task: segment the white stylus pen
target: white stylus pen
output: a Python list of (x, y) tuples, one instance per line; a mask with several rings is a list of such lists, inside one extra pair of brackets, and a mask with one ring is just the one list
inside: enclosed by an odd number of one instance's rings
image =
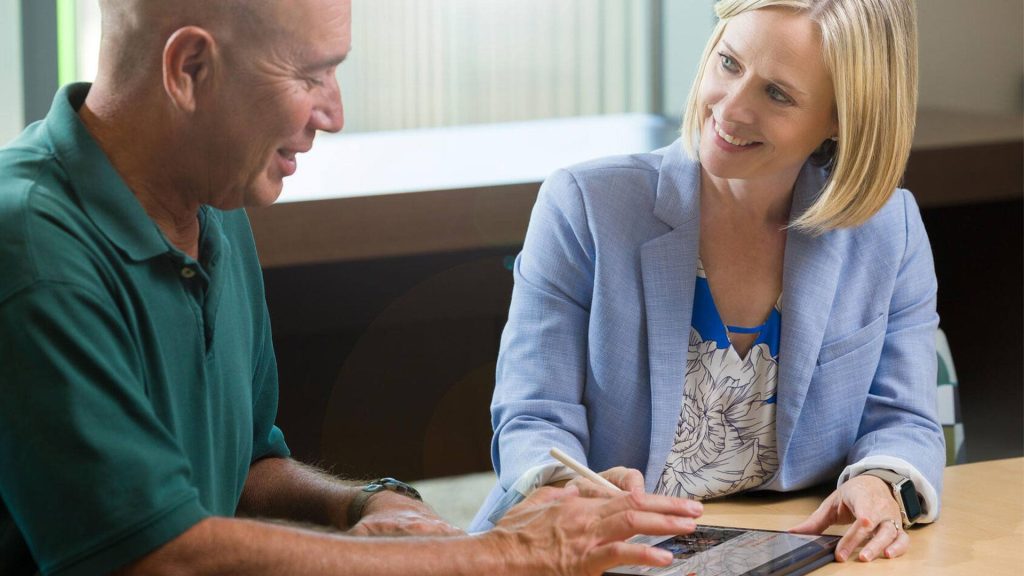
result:
[[(559, 449), (554, 447), (549, 450), (549, 454), (554, 458), (579, 474), (597, 484), (605, 487), (616, 492), (624, 492), (606, 479), (600, 476), (592, 470), (580, 463)], [(664, 536), (636, 535), (626, 541), (632, 543), (637, 543), (652, 546), (664, 540)]]
[(574, 459), (559, 449), (552, 447), (549, 452), (551, 456), (563, 464), (589, 480), (597, 484), (617, 492), (621, 492), (621, 489), (589, 468)]

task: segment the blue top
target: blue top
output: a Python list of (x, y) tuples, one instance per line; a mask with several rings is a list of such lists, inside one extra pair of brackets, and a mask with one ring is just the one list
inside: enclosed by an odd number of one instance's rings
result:
[[(689, 344), (685, 371), (683, 403), (673, 442), (656, 489), (659, 493), (695, 499), (706, 499), (760, 486), (773, 476), (778, 469), (775, 410), (778, 375), (778, 354), (781, 329), (781, 314), (778, 303), (771, 309), (765, 322), (755, 327), (725, 326), (714, 302), (702, 263), (698, 258)], [(740, 356), (730, 341), (729, 333), (758, 334), (745, 358)]]
[(758, 333), (759, 335), (752, 344), (752, 348), (762, 344), (767, 345), (771, 358), (777, 361), (781, 328), (781, 296), (763, 324), (755, 327), (726, 326), (720, 316), (711, 293), (702, 262), (698, 261), (698, 268), (694, 291), (694, 300), (691, 324), (691, 328), (697, 331), (702, 341), (714, 341), (720, 349), (728, 348), (732, 345), (727, 333), (749, 334)]

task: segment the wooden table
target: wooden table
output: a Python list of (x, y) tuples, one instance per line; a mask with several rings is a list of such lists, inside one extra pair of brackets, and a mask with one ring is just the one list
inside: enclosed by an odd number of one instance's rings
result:
[[(1024, 575), (1024, 457), (955, 466), (946, 469), (941, 517), (936, 523), (909, 530), (912, 542), (907, 554), (896, 560), (877, 560), (869, 564), (854, 561), (844, 564), (834, 563), (814, 572), (815, 576), (835, 574), (851, 575), (884, 574), (941, 575)], [(706, 503), (702, 524), (780, 530), (784, 530), (800, 522), (818, 506), (822, 498), (822, 493), (803, 492), (797, 495), (753, 495)], [(846, 527), (833, 527), (828, 534), (843, 534)]]

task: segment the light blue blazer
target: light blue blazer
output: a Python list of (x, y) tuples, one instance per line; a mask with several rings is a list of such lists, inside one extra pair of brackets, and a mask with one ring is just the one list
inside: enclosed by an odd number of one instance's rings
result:
[[(648, 492), (654, 489), (673, 441), (681, 407), (699, 244), (699, 165), (688, 159), (678, 142), (649, 154), (601, 159), (556, 172), (542, 186), (514, 272), (515, 284), (508, 321), (502, 337), (492, 408), (492, 460), (499, 479), (470, 529), (479, 530), (492, 526), (487, 519), (508, 490), (529, 468), (552, 461), (547, 451), (555, 446), (597, 471), (616, 466), (634, 467), (644, 473)], [(940, 493), (945, 454), (943, 437), (936, 413), (936, 280), (930, 247), (915, 201), (909, 192), (899, 189), (876, 215), (858, 228), (831, 231), (817, 237), (790, 230), (785, 248), (776, 420), (779, 472), (762, 489), (789, 491), (836, 479), (845, 466), (872, 455), (897, 457), (913, 465)], [(821, 168), (807, 164), (796, 182), (792, 214), (801, 214), (818, 196), (827, 176)]]

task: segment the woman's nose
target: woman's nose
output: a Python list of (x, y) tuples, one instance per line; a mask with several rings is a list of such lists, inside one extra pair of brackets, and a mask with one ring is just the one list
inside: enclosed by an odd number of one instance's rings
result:
[(726, 90), (722, 97), (714, 106), (718, 120), (725, 123), (738, 124), (749, 124), (753, 122), (756, 116), (752, 104), (750, 90), (745, 84), (737, 83)]

